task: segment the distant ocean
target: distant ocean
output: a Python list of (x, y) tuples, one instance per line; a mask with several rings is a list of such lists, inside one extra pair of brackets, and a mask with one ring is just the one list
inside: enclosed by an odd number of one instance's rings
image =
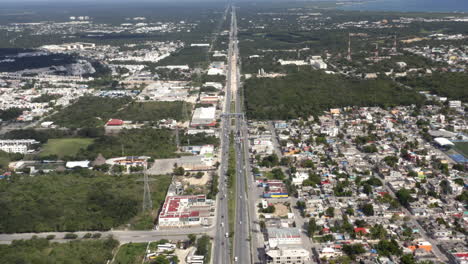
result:
[(343, 10), (368, 11), (387, 11), (410, 12), (468, 12), (468, 0), (374, 0), (364, 3), (348, 4), (343, 6), (339, 8)]

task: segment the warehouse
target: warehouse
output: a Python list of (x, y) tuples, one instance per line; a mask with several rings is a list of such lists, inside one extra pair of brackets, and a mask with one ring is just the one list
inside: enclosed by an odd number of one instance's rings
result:
[(206, 126), (211, 127), (216, 125), (216, 108), (214, 107), (199, 107), (201, 108), (196, 108), (193, 115), (191, 125), (193, 127)]

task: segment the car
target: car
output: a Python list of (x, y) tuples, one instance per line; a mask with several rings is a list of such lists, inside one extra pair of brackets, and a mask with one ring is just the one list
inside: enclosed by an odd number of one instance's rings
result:
[(235, 257), (234, 260), (236, 263), (238, 261), (238, 257)]
[(242, 224), (242, 221), (240, 221), (239, 224)]
[(227, 231), (225, 234), (226, 239), (227, 238), (229, 237), (229, 233)]

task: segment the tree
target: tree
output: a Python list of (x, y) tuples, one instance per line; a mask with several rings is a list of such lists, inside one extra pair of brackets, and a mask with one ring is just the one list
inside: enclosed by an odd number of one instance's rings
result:
[(274, 179), (281, 180), (285, 179), (285, 176), (281, 168), (274, 168), (271, 172)]
[(380, 224), (376, 225), (375, 225), (370, 228), (370, 237), (373, 239), (384, 239), (388, 234), (385, 228)]
[(385, 156), (383, 160), (387, 165), (391, 167), (395, 167), (398, 162), (398, 157), (394, 156)]
[(307, 228), (307, 230), (308, 236), (312, 238), (314, 236), (315, 232), (317, 232), (319, 228), (316, 223), (316, 222), (315, 218), (311, 218), (308, 223)]
[(373, 193), (373, 189), (371, 185), (367, 183), (366, 182), (363, 186), (363, 192), (368, 195), (372, 194)]
[(185, 173), (185, 171), (183, 167), (175, 167), (173, 171), (174, 175), (181, 176), (183, 176)]
[(400, 259), (400, 263), (403, 264), (416, 264), (416, 261), (413, 255), (411, 254), (407, 254), (403, 255)]
[(372, 216), (374, 215), (374, 211), (373, 206), (372, 204), (364, 204), (361, 208), (362, 212), (367, 216)]
[(155, 258), (155, 259), (150, 262), (152, 264), (170, 264), (170, 262), (166, 257), (165, 255), (160, 255)]
[(396, 240), (392, 239), (393, 240), (380, 240), (378, 244), (375, 247), (379, 255), (387, 257), (394, 256), (400, 256), (402, 253), (402, 251)]
[(330, 207), (326, 209), (325, 214), (326, 216), (330, 217), (334, 217), (334, 213), (335, 209), (334, 207)]
[(206, 260), (209, 256), (207, 255), (209, 254), (210, 242), (210, 237), (206, 235), (204, 235), (197, 239), (196, 248), (197, 248), (196, 253), (197, 255), (201, 255), (205, 256)]
[(190, 245), (193, 245), (196, 241), (196, 235), (194, 234), (189, 234), (188, 237)]
[(410, 191), (404, 188), (402, 188), (396, 192), (396, 196), (401, 205), (405, 207), (408, 207), (413, 200), (413, 199), (411, 196), (411, 195)]
[(75, 239), (79, 236), (77, 234), (69, 233), (68, 233), (64, 235), (64, 239)]
[(356, 256), (357, 255), (365, 253), (366, 251), (363, 246), (362, 244), (345, 244), (342, 249), (344, 253), (354, 260)]

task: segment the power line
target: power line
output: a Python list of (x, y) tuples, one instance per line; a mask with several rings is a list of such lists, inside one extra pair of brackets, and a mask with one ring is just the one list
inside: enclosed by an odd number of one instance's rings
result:
[(152, 204), (151, 193), (149, 185), (149, 181), (147, 171), (145, 168), (144, 175), (144, 188), (143, 201), (142, 208), (143, 212), (150, 211), (152, 210)]

